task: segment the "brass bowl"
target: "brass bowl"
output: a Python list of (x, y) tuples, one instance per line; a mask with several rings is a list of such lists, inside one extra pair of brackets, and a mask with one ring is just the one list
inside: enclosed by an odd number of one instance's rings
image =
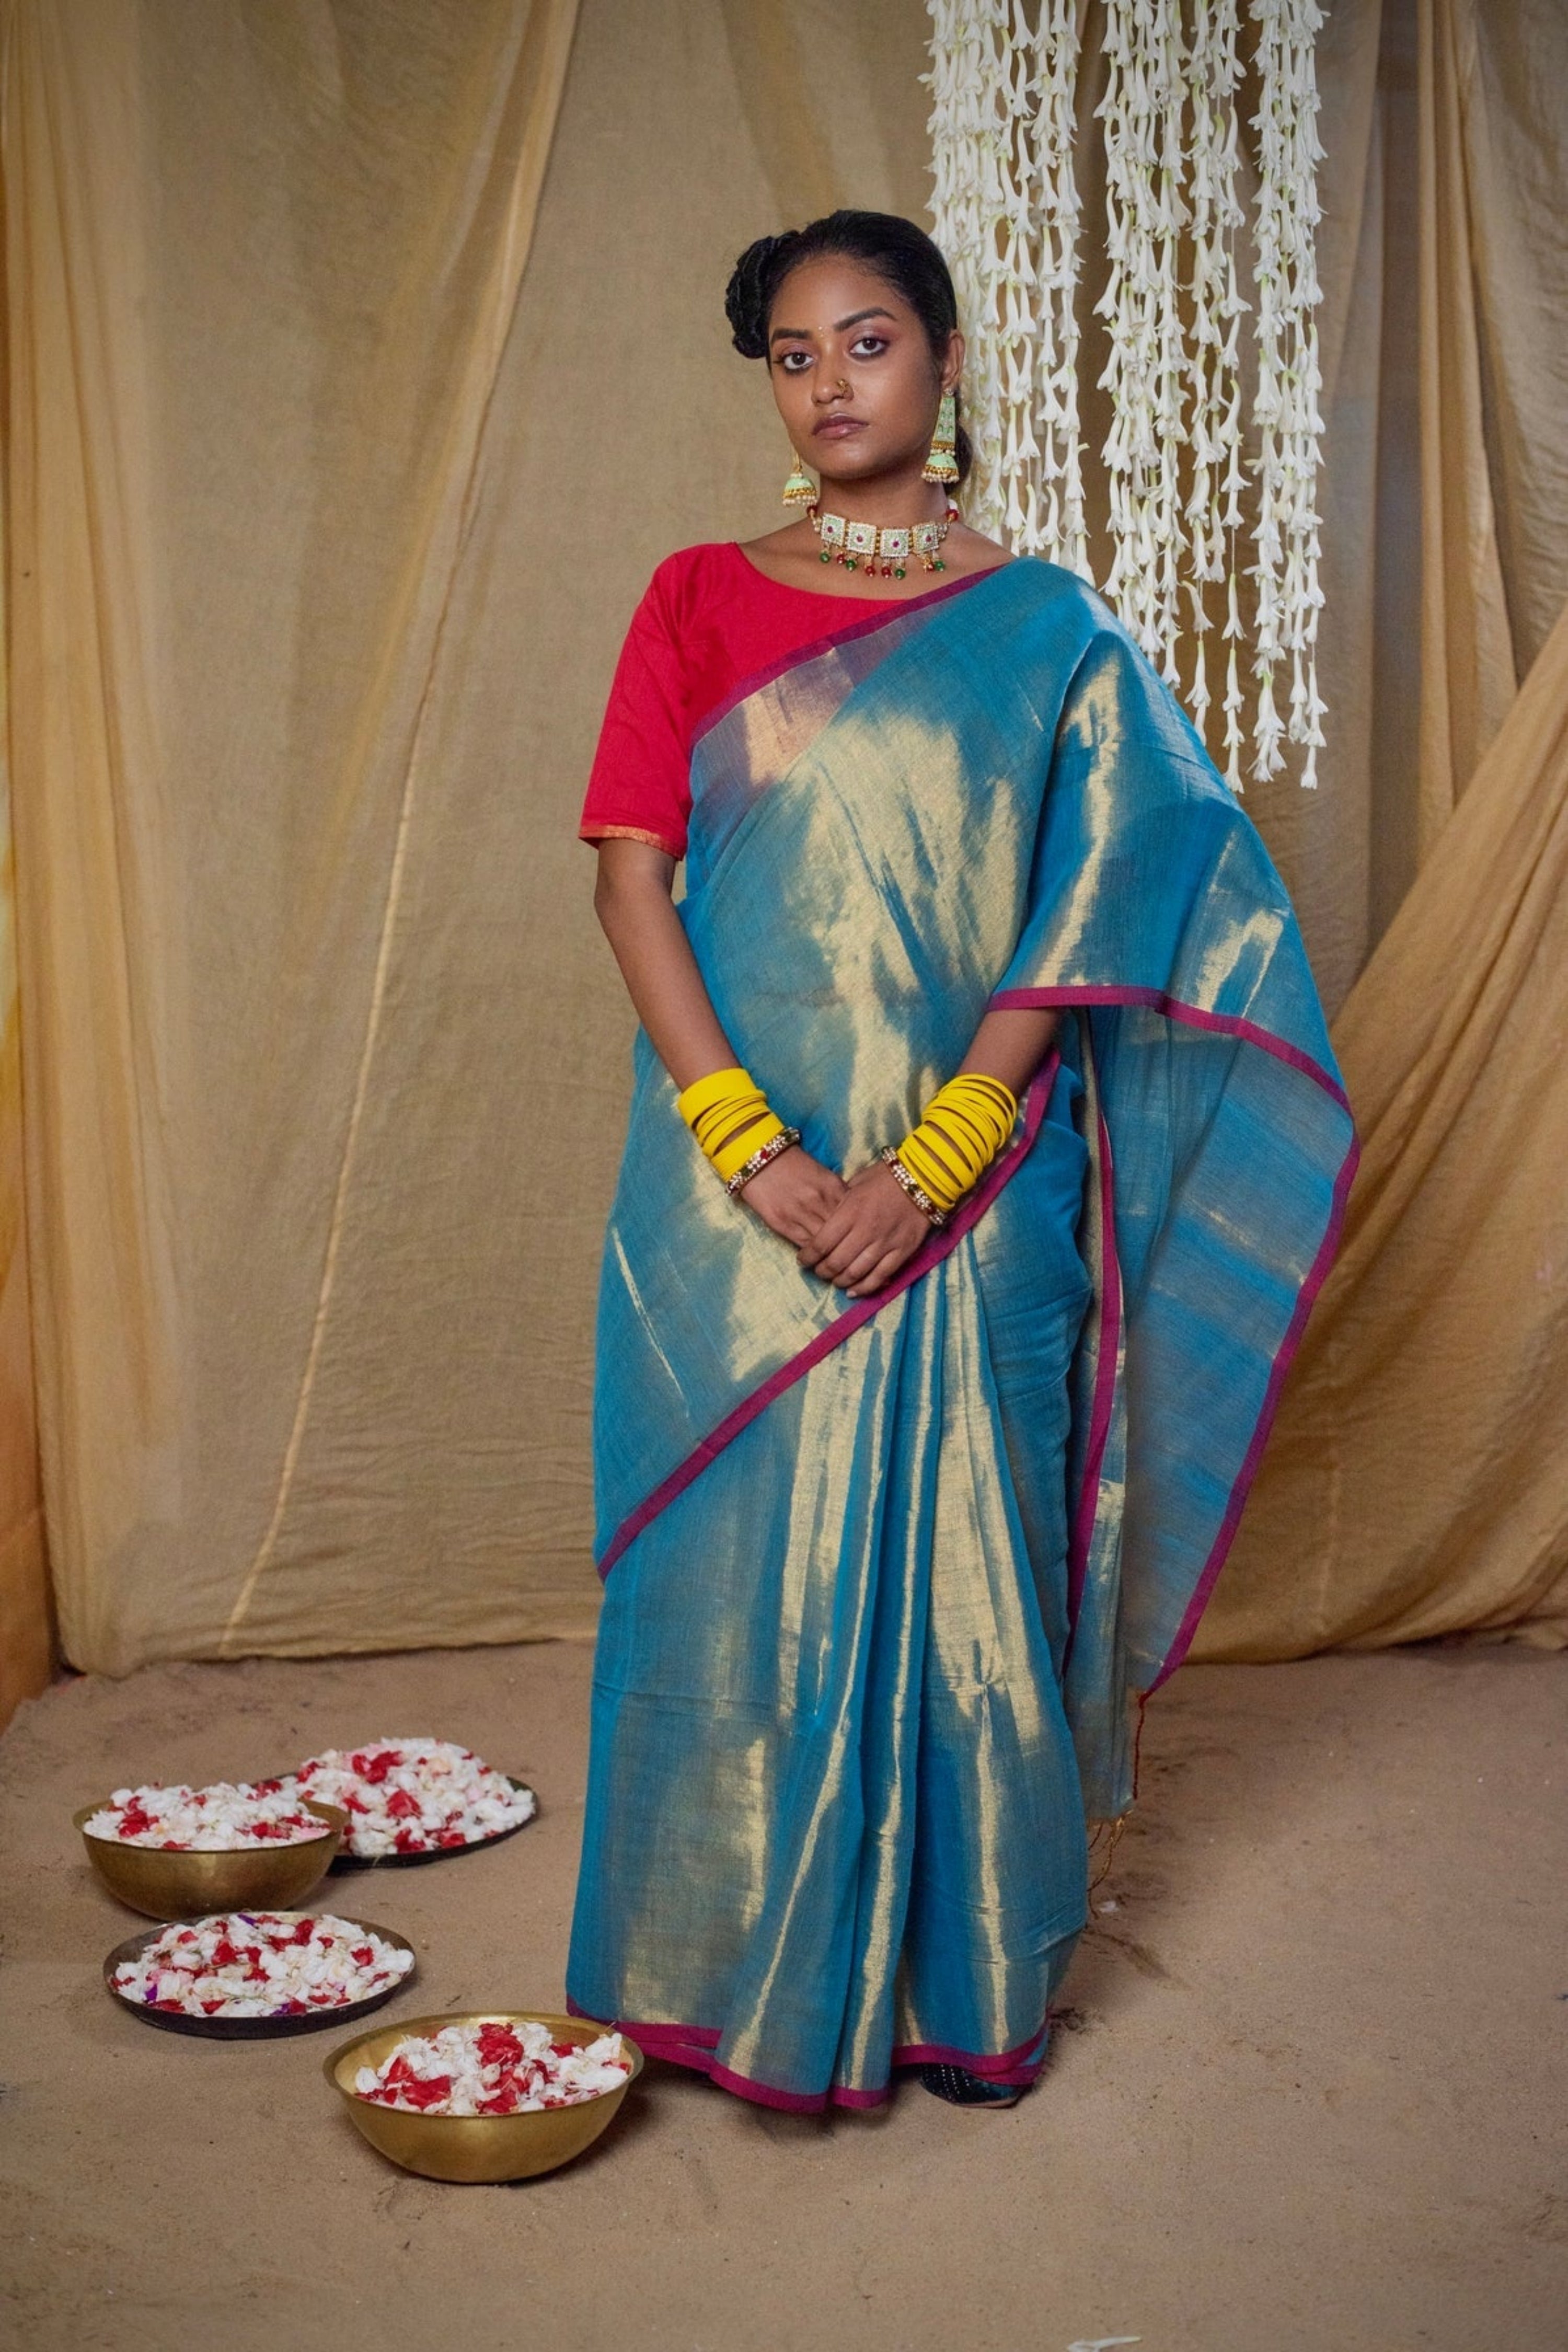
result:
[(117, 1899), (144, 1916), (166, 1921), (194, 1918), (233, 1910), (289, 1910), (323, 1879), (347, 1832), (347, 1816), (342, 1810), (305, 1800), (305, 1808), (322, 1819), (321, 1836), (289, 1844), (213, 1851), (170, 1852), (89, 1835), (85, 1823), (110, 1801), (106, 1799), (81, 1809), (72, 1816), (92, 1866)]
[(581, 2154), (606, 2128), (644, 2064), (641, 2050), (624, 2032), (618, 2035), (631, 2069), (621, 2086), (570, 2106), (503, 2116), (451, 2116), (394, 2109), (360, 2097), (352, 2086), (361, 2066), (379, 2066), (404, 2040), (432, 2036), (447, 2026), (536, 2022), (550, 2028), (552, 2039), (584, 2044), (615, 2029), (588, 2020), (535, 2010), (452, 2013), (407, 2020), (362, 2034), (329, 2054), (322, 2072), (342, 2097), (354, 2126), (379, 2152), (405, 2169), (435, 2180), (469, 2184), (513, 2181), (553, 2170)]

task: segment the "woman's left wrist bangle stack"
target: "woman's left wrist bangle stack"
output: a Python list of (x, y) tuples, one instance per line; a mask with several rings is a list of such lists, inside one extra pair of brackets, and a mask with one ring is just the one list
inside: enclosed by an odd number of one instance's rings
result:
[(939, 1207), (903, 1164), (898, 1147), (889, 1144), (882, 1147), (879, 1156), (887, 1164), (897, 1181), (933, 1226), (941, 1228), (947, 1221), (947, 1211)]
[(932, 1097), (922, 1118), (899, 1146), (884, 1146), (880, 1156), (904, 1191), (935, 1227), (942, 1227), (962, 1196), (976, 1183), (1009, 1138), (1018, 1112), (1017, 1097), (1004, 1082), (983, 1073), (964, 1073), (947, 1082)]
[(800, 1129), (785, 1125), (771, 1109), (763, 1093), (743, 1066), (732, 1066), (706, 1075), (677, 1095), (678, 1108), (732, 1199), (752, 1177), (784, 1151), (800, 1141)]

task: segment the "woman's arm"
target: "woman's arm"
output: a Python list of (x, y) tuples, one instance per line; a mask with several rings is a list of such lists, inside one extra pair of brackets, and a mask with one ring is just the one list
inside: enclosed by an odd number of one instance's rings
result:
[(677, 861), (666, 852), (642, 841), (612, 837), (600, 842), (594, 908), (616, 957), (639, 1019), (679, 1091), (707, 1073), (736, 1064), (738, 1058), (720, 1024), (670, 895)]
[[(670, 894), (677, 860), (650, 844), (612, 836), (599, 843), (595, 907), (643, 1026), (677, 1088), (682, 1090), (708, 1073), (738, 1064), (739, 1058), (720, 1024)], [(784, 1151), (746, 1183), (743, 1201), (775, 1232), (799, 1245), (805, 1244), (847, 1190), (840, 1177), (797, 1146)]]
[[(857, 1297), (879, 1289), (931, 1234), (930, 1223), (882, 1161), (876, 1160), (852, 1177), (838, 1205), (825, 1217), (815, 1235), (796, 1251), (800, 1263)], [(1046, 1056), (1059, 1017), (1056, 1009), (1006, 1009), (985, 1013), (957, 1074), (984, 1074), (999, 1079), (1020, 1097)]]
[(1006, 1008), (985, 1013), (957, 1075), (978, 1073), (999, 1078), (1019, 1098), (1044, 1060), (1060, 1018), (1057, 1008)]

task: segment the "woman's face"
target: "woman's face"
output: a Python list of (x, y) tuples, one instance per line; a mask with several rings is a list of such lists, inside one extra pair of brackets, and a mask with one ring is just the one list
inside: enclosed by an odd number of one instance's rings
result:
[(775, 402), (791, 440), (805, 463), (829, 478), (858, 481), (925, 463), (940, 394), (957, 383), (963, 356), (963, 338), (954, 331), (939, 373), (925, 330), (916, 312), (886, 280), (856, 260), (828, 255), (799, 264), (782, 282), (773, 302), (769, 325), (768, 360)]

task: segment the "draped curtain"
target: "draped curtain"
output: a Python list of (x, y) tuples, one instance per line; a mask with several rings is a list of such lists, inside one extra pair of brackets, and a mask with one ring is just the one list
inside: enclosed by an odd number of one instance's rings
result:
[[(1239, 1535), (1193, 1655), (1258, 1659), (1470, 1632), (1568, 1643), (1568, 1215), (1562, 1181), (1568, 1136), (1568, 16), (1550, 0), (1416, 0), (1384, 13), (1378, 79), (1358, 153), (1332, 159), (1327, 185), (1351, 187), (1381, 265), (1358, 271), (1357, 300), (1385, 321), (1379, 349), (1401, 384), (1413, 322), (1415, 387), (1380, 418), (1373, 634), (1373, 757), (1399, 758), (1386, 692), (1401, 633), (1419, 656), (1401, 732), (1416, 751), (1409, 838), (1420, 871), (1335, 1021), (1334, 1040), (1364, 1145), (1340, 1255), (1309, 1325)], [(1390, 532), (1384, 475), (1419, 488), (1419, 548)], [(1415, 239), (1389, 234), (1415, 194)]]
[[(575, 814), (616, 645), (649, 569), (674, 545), (767, 529), (788, 458), (760, 373), (731, 352), (719, 298), (744, 240), (843, 201), (925, 212), (924, 12), (902, 0), (0, 0), (0, 151), (5, 212), (5, 585), (21, 1022), (0, 932), (0, 1616), (13, 1694), (37, 1684), (47, 1653), (37, 1465), (62, 1650), (74, 1664), (119, 1673), (148, 1658), (384, 1648), (585, 1632), (594, 1621), (588, 1426), (595, 1273), (629, 1089), (630, 1012), (594, 923)], [(1549, 1612), (1549, 1487), (1477, 1549), (1502, 1458), (1468, 1407), (1548, 1379), (1556, 1245), (1497, 1152), (1484, 1363), (1454, 1327), (1438, 1370), (1408, 1295), (1442, 1299), (1477, 1172), (1450, 1094), (1468, 1069), (1477, 1104), (1546, 1091), (1540, 992), (1499, 1003), (1495, 925), (1530, 890), (1516, 849), (1552, 787), (1544, 656), (1533, 710), (1504, 722), (1568, 593), (1568, 384), (1542, 324), (1568, 295), (1567, 37), (1550, 0), (1333, 0), (1322, 37), (1327, 754), (1316, 796), (1283, 779), (1247, 798), (1297, 898), (1326, 998), (1339, 1005), (1401, 905), (1403, 920), (1346, 1006), (1344, 1055), (1388, 1177), (1346, 1255), (1363, 1307), (1318, 1311), (1335, 1379), (1320, 1399), (1310, 1343), (1292, 1381), (1258, 1499), (1211, 1616), (1215, 1643), (1247, 1655)], [(1357, 1476), (1421, 1488), (1466, 1426), (1476, 1437), (1436, 1506), (1399, 1529), (1350, 1512)], [(1488, 787), (1495, 856), (1446, 851), (1453, 807)], [(1344, 1482), (1347, 1533), (1312, 1552), (1329, 1477)], [(1442, 1412), (1398, 1409), (1440, 1376)]]

